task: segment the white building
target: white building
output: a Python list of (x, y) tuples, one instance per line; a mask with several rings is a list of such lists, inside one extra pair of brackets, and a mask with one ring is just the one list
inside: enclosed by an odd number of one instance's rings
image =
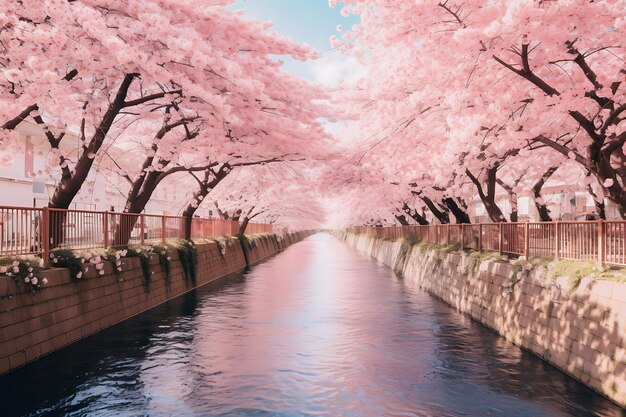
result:
[[(544, 187), (542, 194), (543, 198), (549, 209), (551, 218), (555, 221), (580, 221), (592, 218), (598, 219), (595, 205), (593, 199), (588, 192), (580, 191), (575, 191), (563, 192), (560, 187)], [(528, 196), (518, 196), (518, 221), (523, 222), (528, 221), (535, 222), (540, 221), (539, 215), (532, 199)], [(483, 204), (479, 201), (474, 201), (469, 204), (470, 208), (470, 217), (473, 222), (491, 222)], [(605, 199), (605, 213), (608, 220), (622, 220), (615, 204)], [(507, 194), (503, 193), (498, 196), (497, 202), (505, 217), (509, 218), (511, 207)]]

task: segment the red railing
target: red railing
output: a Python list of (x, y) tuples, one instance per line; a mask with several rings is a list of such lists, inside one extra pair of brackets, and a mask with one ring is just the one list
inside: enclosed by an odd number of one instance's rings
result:
[(273, 229), (271, 224), (256, 224), (249, 223), (246, 228), (246, 233), (251, 234), (272, 233)]
[[(51, 250), (57, 248), (78, 249), (105, 248), (122, 244), (150, 244), (189, 237), (195, 241), (225, 235), (236, 235), (239, 230), (239, 222), (230, 220), (195, 218), (173, 216), (78, 210), (69, 210), (42, 208), (11, 207), (0, 206), (0, 257), (32, 254), (41, 255), (46, 260)], [(272, 225), (249, 223), (245, 234), (272, 233)]]
[(377, 227), (362, 226), (349, 228), (348, 232), (371, 234), (386, 238), (395, 238), (409, 237), (420, 241), (443, 244), (456, 244), (462, 249), (472, 249), (480, 251), (497, 251), (504, 254), (532, 257), (546, 257), (579, 260), (596, 260), (599, 264), (626, 265), (626, 221), (587, 221), (581, 222), (502, 223), (411, 226)]

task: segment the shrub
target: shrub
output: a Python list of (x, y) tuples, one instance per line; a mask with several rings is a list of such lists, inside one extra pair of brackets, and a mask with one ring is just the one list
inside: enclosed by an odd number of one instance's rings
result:
[(116, 248), (112, 247), (107, 250), (106, 257), (108, 261), (112, 264), (114, 273), (118, 279), (118, 281), (123, 282), (122, 273), (122, 258), (127, 257), (127, 249)]
[[(75, 251), (68, 249), (54, 249), (50, 255), (52, 266), (67, 268), (70, 272), (70, 276), (72, 280), (79, 280), (92, 268), (97, 271), (99, 275), (104, 275), (104, 262), (110, 260), (110, 253), (103, 249), (93, 249), (81, 251)], [(121, 270), (120, 265), (116, 264), (117, 269)]]
[(159, 263), (164, 273), (164, 278), (167, 285), (169, 285), (171, 281), (171, 258), (168, 252), (174, 248), (170, 245), (166, 244), (161, 244), (159, 245), (154, 245), (153, 248), (154, 253), (158, 255), (159, 259)]
[(48, 282), (46, 278), (41, 278), (40, 275), (41, 269), (44, 264), (43, 260), (38, 257), (29, 255), (12, 258), (0, 258), (0, 275), (12, 277), (18, 287), (27, 286), (27, 288), (34, 292), (39, 290)]
[(180, 260), (186, 280), (191, 281), (194, 285), (196, 284), (197, 262), (197, 249), (195, 243), (192, 241), (183, 240), (179, 240), (174, 245), (178, 251)]
[(126, 257), (130, 258), (135, 257), (139, 257), (141, 266), (145, 286), (149, 286), (151, 282), (152, 271), (151, 268), (151, 254), (154, 253), (151, 246), (143, 245), (145, 246), (129, 246), (126, 250)]
[(83, 265), (86, 259), (77, 256), (75, 252), (69, 249), (55, 249), (50, 253), (51, 265), (55, 267), (67, 268), (70, 273), (70, 279), (75, 280), (80, 279), (85, 271)]

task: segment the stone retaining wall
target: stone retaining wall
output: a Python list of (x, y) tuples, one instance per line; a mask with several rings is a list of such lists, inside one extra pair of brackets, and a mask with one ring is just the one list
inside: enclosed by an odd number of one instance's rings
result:
[(416, 285), (474, 319), (491, 328), (515, 344), (533, 353), (622, 406), (626, 406), (626, 284), (607, 281), (583, 279), (580, 286), (570, 295), (564, 280), (547, 280), (545, 267), (526, 271), (509, 263), (493, 261), (478, 262), (464, 253), (445, 253), (435, 250), (425, 250), (415, 246), (403, 248), (401, 242), (384, 240), (364, 235), (345, 234), (339, 236), (355, 248), (402, 273), (408, 285)]
[[(151, 258), (151, 275), (149, 283), (145, 282), (139, 258), (123, 259), (122, 272), (119, 276), (113, 273), (112, 264), (105, 262), (104, 276), (96, 275), (93, 269), (78, 281), (71, 281), (69, 271), (61, 268), (46, 270), (43, 274), (48, 280), (48, 284), (37, 292), (25, 292), (24, 287), (18, 287), (12, 278), (0, 275), (0, 375), (99, 331), (218, 278), (242, 270), (246, 265), (242, 248), (238, 240), (234, 239), (225, 245), (224, 254), (215, 242), (197, 244), (198, 260), (196, 282), (186, 279), (177, 251), (170, 252), (171, 270), (168, 282), (156, 255)], [(282, 236), (268, 235), (254, 237), (250, 255), (250, 264), (258, 262), (305, 238), (309, 234), (302, 232)]]
[(251, 241), (249, 251), (249, 262), (251, 266), (269, 257), (274, 255), (277, 251), (281, 250), (285, 247), (291, 245), (292, 243), (287, 236), (279, 238), (277, 235), (269, 234), (258, 235), (254, 240)]

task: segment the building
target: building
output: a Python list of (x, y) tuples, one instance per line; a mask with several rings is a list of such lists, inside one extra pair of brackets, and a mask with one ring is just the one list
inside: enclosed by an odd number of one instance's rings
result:
[[(552, 187), (544, 187), (542, 194), (544, 200), (550, 210), (550, 214), (553, 220), (558, 221), (580, 221), (592, 219), (598, 219), (596, 208), (593, 199), (589, 193), (584, 191), (573, 191), (563, 192), (561, 187), (554, 186)], [(522, 195), (518, 197), (518, 221), (523, 222), (528, 221), (535, 222), (540, 221), (539, 215), (531, 197)], [(470, 208), (470, 217), (473, 222), (491, 222), (483, 204), (476, 200), (469, 204)], [(496, 201), (504, 214), (508, 219), (511, 211), (511, 202), (506, 194), (502, 193)], [(605, 211), (607, 219), (621, 219), (619, 212), (615, 204), (605, 199)]]

